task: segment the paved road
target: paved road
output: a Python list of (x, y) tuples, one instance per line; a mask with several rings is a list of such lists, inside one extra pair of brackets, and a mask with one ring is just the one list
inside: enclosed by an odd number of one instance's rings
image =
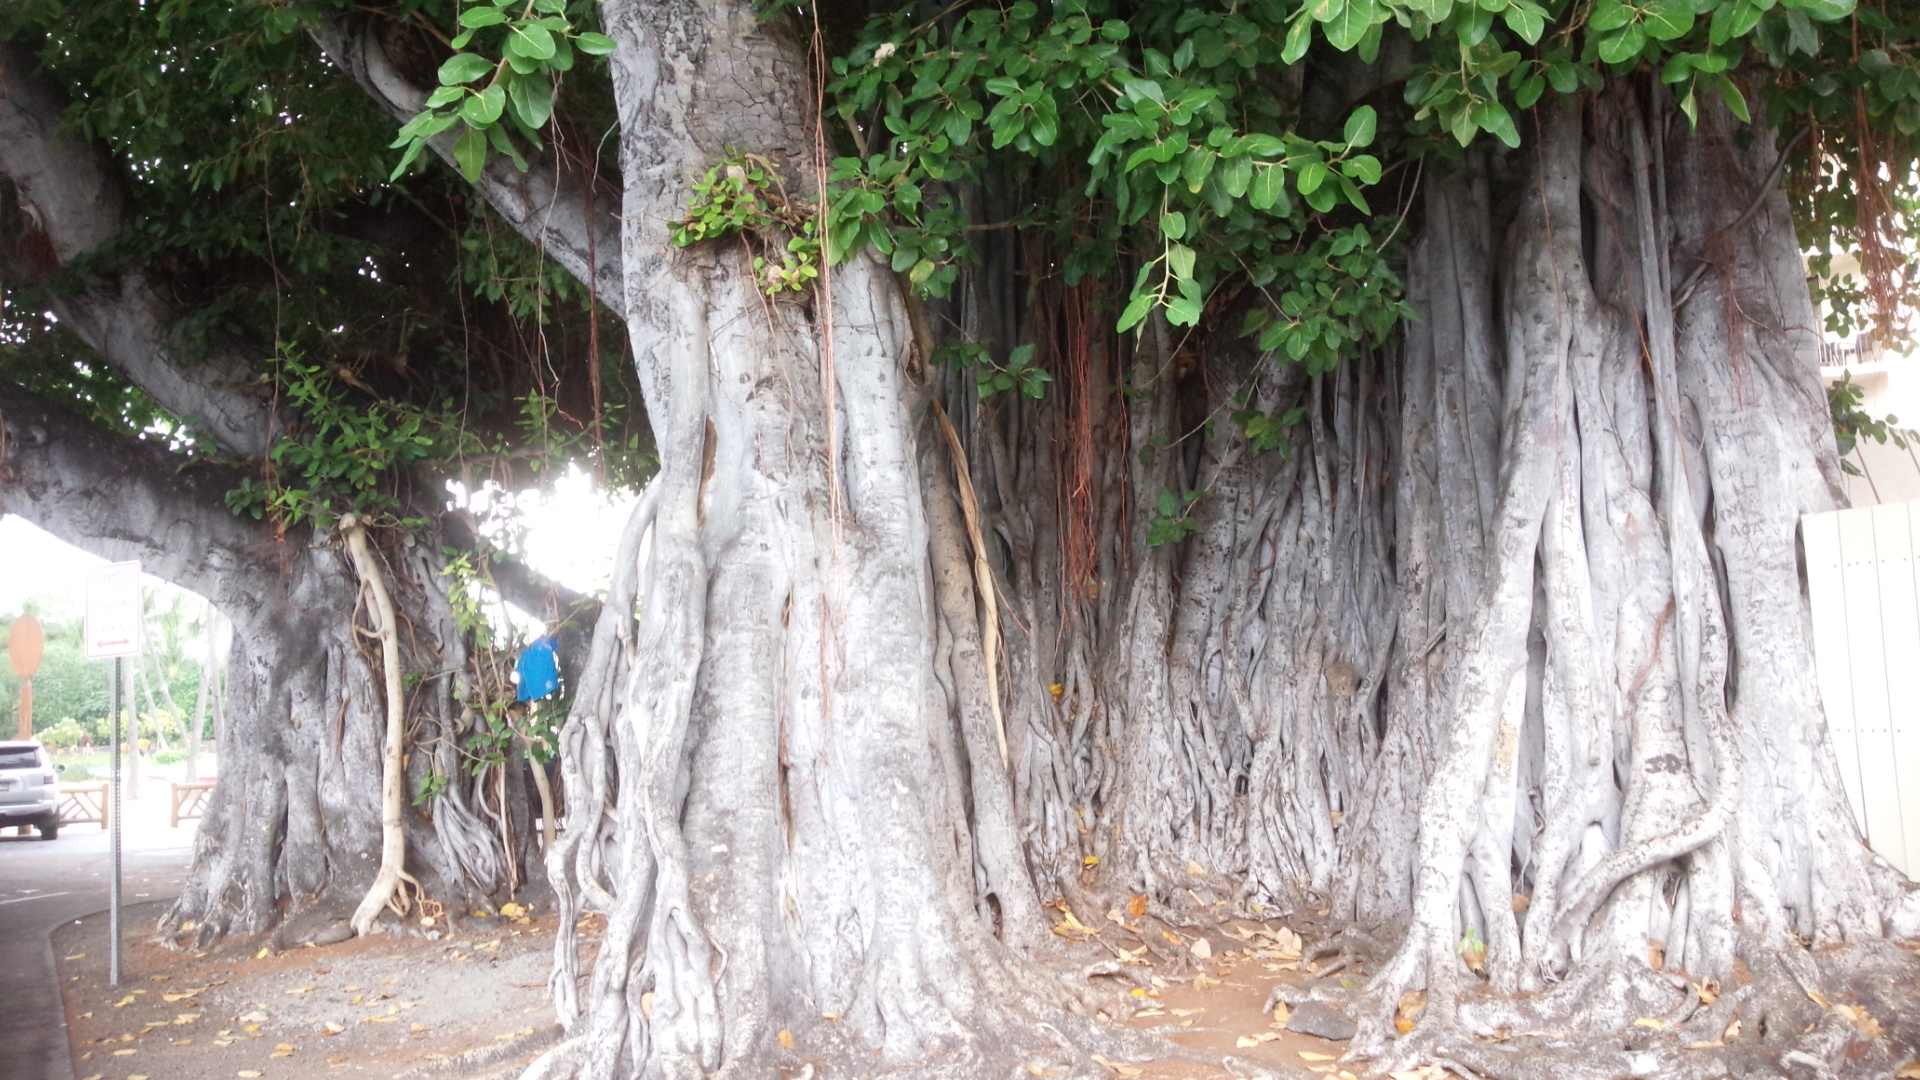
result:
[[(17, 836), (12, 828), (0, 835), (0, 1078), (7, 1080), (73, 1080), (71, 1056), (50, 934), (60, 923), (106, 909), (108, 903), (110, 859), (108, 837), (97, 825), (69, 825), (55, 842)], [(190, 856), (193, 821), (177, 829), (167, 828), (165, 795), (157, 793), (128, 806), (123, 844), (123, 899), (128, 905), (176, 896)]]

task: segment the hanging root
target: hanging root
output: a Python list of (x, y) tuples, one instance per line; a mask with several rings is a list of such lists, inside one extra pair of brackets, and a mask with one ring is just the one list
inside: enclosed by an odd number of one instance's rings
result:
[(372, 595), (378, 619), (376, 631), (380, 641), (387, 716), (382, 778), (382, 859), (375, 879), (351, 918), (351, 925), (357, 935), (367, 935), (383, 908), (389, 908), (404, 917), (413, 903), (407, 887), (418, 893), (420, 883), (405, 871), (406, 849), (403, 819), (405, 710), (396, 615), (380, 565), (366, 542), (364, 523), (350, 513), (342, 519), (348, 549), (358, 573)]

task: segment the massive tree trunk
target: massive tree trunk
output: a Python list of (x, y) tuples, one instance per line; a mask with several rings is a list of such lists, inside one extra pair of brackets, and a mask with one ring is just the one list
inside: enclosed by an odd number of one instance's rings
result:
[[(195, 870), (165, 925), (204, 944), (231, 933), (259, 933), (308, 908), (327, 914), (349, 909), (371, 880), (379, 859), (380, 767), (384, 704), (357, 627), (364, 624), (356, 581), (338, 545), (313, 546), (228, 512), (222, 500), (242, 474), (208, 463), (187, 467), (158, 444), (106, 433), (8, 383), (0, 383), (5, 440), (0, 466), (0, 507), (104, 558), (140, 560), (144, 571), (203, 595), (234, 623), (221, 742), (220, 781), (198, 833)], [(452, 779), (447, 794), (409, 821), (409, 846), (433, 895), (455, 902), (478, 902), (507, 882), (506, 857), (493, 832), (470, 805), (449, 737), (431, 757), (419, 755), (413, 779), (436, 767)], [(407, 670), (427, 673), (464, 658), (444, 596), (410, 583), (437, 583), (438, 560), (418, 544), (387, 553), (394, 570), (410, 584), (399, 600), (416, 627)], [(409, 699), (417, 739), (459, 734), (469, 723), (450, 679), (428, 680)]]
[[(1469, 1037), (1511, 1027), (1601, 1030), (1650, 1015), (1714, 1041), (1743, 1000), (1788, 1044), (1813, 1020), (1823, 1027), (1810, 1046), (1823, 1068), (1838, 1069), (1847, 1050), (1846, 1019), (1807, 1004), (1803, 990), (1853, 983), (1907, 883), (1861, 844), (1845, 804), (1819, 704), (1796, 544), (1800, 516), (1836, 506), (1839, 479), (1818, 374), (1815, 322), (1768, 138), (1743, 143), (1725, 111), (1706, 109), (1695, 131), (1646, 83), (1625, 80), (1590, 100), (1541, 109), (1531, 161), (1512, 161), (1504, 192), (1477, 196), (1475, 173), (1435, 181), (1413, 275), (1436, 294), (1487, 279), (1456, 274), (1473, 234), (1500, 236), (1497, 290), (1459, 300), (1468, 317), (1411, 331), (1438, 373), (1452, 356), (1487, 357), (1495, 453), (1429, 457), (1444, 491), (1479, 491), (1484, 545), (1451, 549), (1426, 567), (1466, 562), (1475, 596), (1469, 616), (1448, 626), (1435, 689), (1448, 706), (1438, 727), (1389, 734), (1428, 747), (1408, 937), (1370, 990), (1377, 1005), (1365, 1048), (1385, 1053), (1393, 1002), (1405, 989), (1426, 988), (1430, 1010), (1401, 1056), (1442, 1052), (1479, 1070), (1526, 1071)], [(1554, 988), (1524, 1005), (1455, 1006), (1468, 979), (1460, 943), (1482, 944), (1493, 990)], [(1730, 982), (1742, 963), (1754, 982), (1716, 1007), (1700, 1010), (1685, 978)], [(1534, 1063), (1541, 1073), (1638, 1067), (1614, 1054)], [(1465, 210), (1466, 232), (1430, 226)], [(1804, 944), (1855, 947), (1823, 950), (1820, 972)]]
[[(558, 941), (554, 996), (573, 1037), (534, 1072), (610, 1076), (759, 1071), (813, 1054), (891, 1071), (995, 1072), (1098, 1040), (1057, 1008), (1067, 994), (1029, 967), (1039, 903), (1063, 895), (1086, 915), (1142, 893), (1155, 919), (1205, 925), (1238, 906), (1387, 928), (1401, 943), (1370, 986), (1359, 1048), (1389, 1063), (1444, 1056), (1486, 1075), (1682, 1072), (1676, 1047), (1719, 1040), (1739, 1008), (1750, 1022), (1729, 1057), (1798, 1051), (1831, 1072), (1849, 1052), (1849, 1021), (1806, 995), (1879, 965), (1883, 915), (1913, 913), (1908, 884), (1858, 842), (1824, 740), (1796, 553), (1798, 516), (1835, 504), (1833, 448), (1816, 375), (1812, 316), (1768, 137), (1746, 140), (1716, 105), (1692, 129), (1644, 78), (1538, 109), (1522, 149), (1427, 163), (1405, 278), (1419, 317), (1394, 341), (1314, 380), (1217, 332), (1178, 340), (1161, 324), (1128, 341), (1105, 332), (1098, 286), (1058, 287), (1042, 253), (989, 239), (939, 322), (911, 317), (890, 275), (863, 256), (806, 295), (762, 296), (739, 243), (674, 249), (667, 234), (695, 180), (732, 146), (781, 162), (798, 192), (817, 179), (814, 109), (796, 44), (726, 0), (605, 4), (623, 134), (620, 290), (663, 466), (635, 516), (563, 739), (568, 828), (548, 857), (564, 923), (591, 907), (609, 919), (593, 971), (579, 974), (571, 940)], [(1032, 341), (1058, 377), (1048, 401), (977, 400), (969, 379), (922, 370), (940, 325), (1000, 347)], [(606, 296), (606, 262), (578, 257), (589, 205), (559, 170), (536, 179), (574, 222), (508, 213)], [(1242, 394), (1271, 413), (1306, 407), (1288, 454), (1255, 454), (1219, 414)], [(1523, 1057), (1475, 1035), (1609, 1032), (1638, 1018), (1660, 1019), (1659, 1033)], [(411, 104), (364, 37), (321, 37), (392, 108)], [(1161, 492), (1203, 492), (1184, 542), (1153, 548), (1145, 524)], [(1392, 1026), (1403, 992), (1425, 989), (1429, 1005), (1409, 1036)], [(481, 190), (511, 211), (525, 196), (496, 182)]]
[[(183, 459), (154, 441), (108, 434), (9, 382), (0, 386), (7, 440), (0, 450), (0, 503), (72, 544), (112, 558), (137, 557), (146, 571), (209, 598), (235, 626), (223, 705), (221, 781), (199, 829), (196, 870), (162, 928), (199, 943), (271, 929), (290, 913), (343, 911), (365, 890), (380, 859), (380, 748), (386, 711), (359, 582), (337, 539), (236, 517), (224, 504), (243, 472)], [(4, 267), (17, 284), (44, 286), (63, 270), (74, 280), (44, 291), (64, 327), (213, 449), (257, 464), (285, 425), (239, 349), (189, 354), (178, 332), (188, 313), (151, 285), (152, 275), (99, 254), (130, 220), (130, 200), (108, 154), (60, 128), (63, 97), (37, 71), (30, 55), (0, 42), (0, 169), (20, 232)], [(397, 604), (407, 625), (404, 671), (422, 677), (405, 702), (413, 740), (435, 749), (413, 757), (409, 791), (431, 774), (445, 781), (438, 795), (407, 815), (410, 868), (435, 897), (464, 908), (527, 878), (521, 865), (532, 852), (525, 830), (510, 829), (511, 809), (494, 777), (506, 764), (471, 769), (459, 749), (486, 697), (504, 688), (474, 684), (467, 674), (470, 635), (453, 618), (441, 539), (468, 537), (467, 524), (452, 520), (382, 545)], [(431, 484), (414, 509), (432, 523), (444, 516)]]
[[(1716, 1070), (1679, 1053), (1749, 1019), (1734, 1060), (1794, 1050), (1826, 1070), (1860, 1056), (1852, 1020), (1806, 996), (1823, 984), (1899, 1013), (1866, 974), (1902, 969), (1880, 944), (1883, 916), (1912, 919), (1908, 883), (1861, 845), (1842, 800), (1817, 698), (1796, 545), (1799, 515), (1836, 505), (1835, 461), (1817, 374), (1814, 324), (1770, 139), (1745, 140), (1717, 107), (1694, 130), (1643, 80), (1540, 109), (1525, 149), (1433, 165), (1406, 276), (1420, 318), (1393, 344), (1313, 380), (1215, 337), (1177, 345), (1153, 326), (1131, 348), (1089, 322), (1086, 291), (1044, 286), (1009, 302), (1012, 254), (993, 245), (944, 313), (970, 340), (1037, 341), (1060, 375), (1049, 402), (976, 402), (969, 380), (926, 376), (964, 431), (954, 469), (910, 417), (915, 376), (892, 285), (858, 260), (806, 309), (753, 296), (735, 252), (665, 253), (676, 198), (726, 144), (801, 160), (791, 61), (739, 12), (609, 6), (626, 140), (628, 309), (664, 466), (631, 531), (643, 617), (605, 625), (593, 708), (577, 711), (566, 744), (571, 791), (587, 792), (550, 867), (568, 902), (608, 911), (610, 931), (581, 1003), (570, 949), (561, 952), (555, 991), (576, 1038), (536, 1070), (602, 1075), (727, 1070), (778, 1056), (767, 1032), (791, 1028), (807, 1048), (874, 1047), (891, 1069), (1001, 1031), (1002, 980), (1021, 978), (1010, 915), (1058, 894), (1097, 910), (1139, 891), (1166, 920), (1208, 923), (1231, 901), (1405, 933), (1363, 1003), (1362, 1051), (1392, 1063), (1444, 1057), (1489, 1076)], [(1307, 406), (1289, 455), (1256, 455), (1212, 414), (1242, 393), (1270, 410)], [(1181, 546), (1150, 549), (1143, 521), (1159, 490), (1207, 492)], [(1627, 1047), (1564, 1036), (1611, 1031), (1648, 1016), (1661, 1026)], [(1483, 1040), (1521, 1030), (1560, 1032), (1527, 1057)], [(1007, 656), (989, 665), (979, 620), (999, 611)], [(1409, 1037), (1391, 1023), (1410, 990), (1430, 1002)]]

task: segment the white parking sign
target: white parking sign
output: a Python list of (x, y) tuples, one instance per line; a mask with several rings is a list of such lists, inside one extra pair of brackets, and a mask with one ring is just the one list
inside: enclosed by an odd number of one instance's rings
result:
[(143, 610), (140, 591), (140, 564), (136, 561), (110, 564), (90, 569), (87, 578), (84, 654), (88, 659), (105, 659), (139, 654)]

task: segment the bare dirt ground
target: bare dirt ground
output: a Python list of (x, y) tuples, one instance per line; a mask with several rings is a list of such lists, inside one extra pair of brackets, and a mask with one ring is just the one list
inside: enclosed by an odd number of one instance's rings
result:
[[(104, 914), (67, 924), (54, 933), (79, 1080), (291, 1080), (308, 1077), (509, 1080), (559, 1036), (546, 991), (556, 919), (542, 912), (502, 906), (508, 917), (440, 918), (435, 941), (416, 928), (331, 944), (278, 949), (255, 940), (196, 955), (164, 948), (152, 939), (158, 903), (130, 908), (123, 983), (108, 987)], [(1120, 1080), (1224, 1080), (1251, 1072), (1229, 1057), (1286, 1075), (1351, 1080), (1362, 1070), (1338, 1063), (1348, 1043), (1299, 1030), (1338, 1029), (1346, 1023), (1338, 1006), (1364, 982), (1364, 971), (1324, 971), (1302, 955), (1302, 939), (1281, 921), (1232, 919), (1204, 935), (1170, 928), (1151, 919), (1128, 926), (1128, 945), (1103, 940), (1101, 929), (1068, 915), (1056, 928), (1070, 957), (1115, 995), (1109, 1021), (1161, 1036), (1181, 1049), (1143, 1060), (1099, 1060)], [(583, 958), (593, 949), (600, 923), (590, 916), (575, 931)], [(1445, 1080), (1457, 1074), (1433, 1066), (1393, 1075), (1398, 1080)], [(1417, 1004), (1402, 1013), (1406, 1028), (1417, 1022)], [(1909, 1065), (1895, 1075), (1920, 1077), (1920, 1065)]]
[(96, 914), (55, 931), (76, 1076), (88, 1080), (228, 1080), (235, 1077), (280, 1080), (311, 1077), (374, 1078), (511, 1076), (557, 1036), (545, 983), (552, 963), (553, 917), (459, 919), (438, 941), (415, 933), (382, 934), (321, 946), (299, 945), (279, 951), (253, 940), (198, 955), (165, 949), (153, 939), (157, 904), (128, 908), (122, 986), (107, 985), (107, 917)]

